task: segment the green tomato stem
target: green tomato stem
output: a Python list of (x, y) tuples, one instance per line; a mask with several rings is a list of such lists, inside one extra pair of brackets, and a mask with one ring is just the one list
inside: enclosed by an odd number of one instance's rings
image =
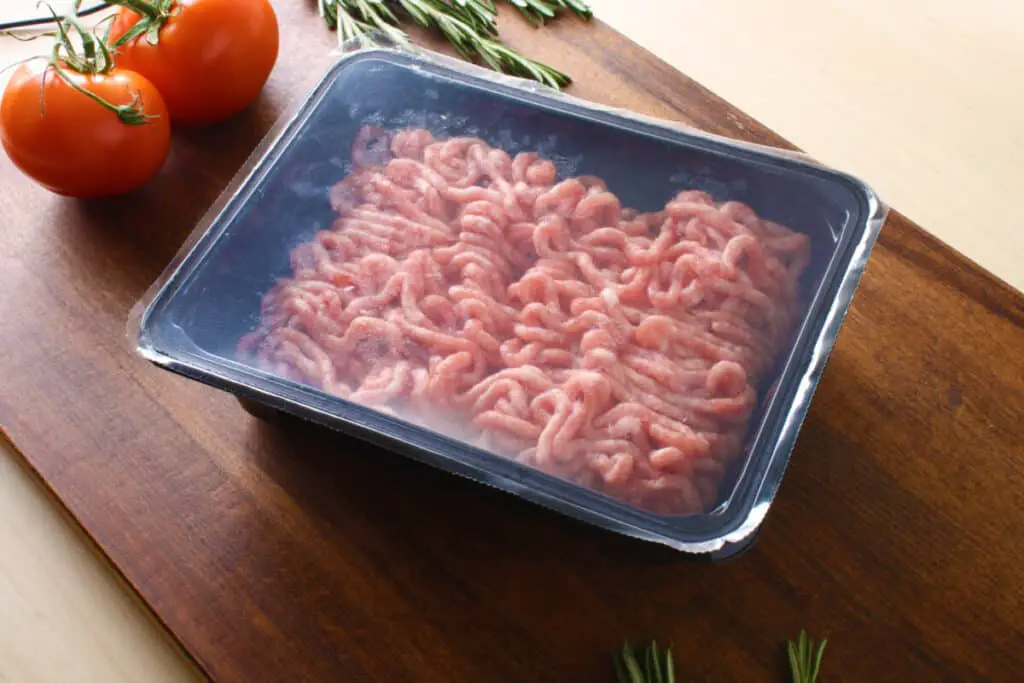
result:
[(132, 103), (124, 105), (116, 105), (76, 83), (59, 65), (56, 47), (53, 56), (48, 65), (66, 84), (103, 107), (115, 113), (122, 122), (128, 125), (141, 125), (149, 123), (150, 119), (157, 118), (157, 115), (145, 114), (142, 110), (142, 100), (141, 95), (137, 90), (133, 95)]
[[(64, 83), (102, 107), (116, 114), (120, 121), (128, 125), (144, 125), (158, 116), (144, 113), (141, 92), (135, 91), (129, 104), (117, 105), (81, 86), (70, 77), (65, 69), (87, 76), (106, 75), (114, 69), (113, 54), (104, 40), (97, 37), (84, 28), (77, 18), (80, 0), (74, 0), (67, 16), (59, 17), (50, 5), (44, 2), (39, 3), (46, 6), (57, 24), (55, 35), (56, 39), (49, 57), (35, 56), (8, 66), (0, 71), (37, 59), (46, 59), (46, 65), (43, 71), (39, 90), (41, 115), (45, 116), (45, 91), (47, 75), (52, 70)], [(82, 54), (77, 51), (71, 38), (72, 33), (81, 39)], [(158, 0), (162, 11), (170, 11), (172, 0)], [(130, 2), (141, 2), (144, 0), (126, 0)]]
[(156, 3), (149, 0), (108, 0), (108, 4), (120, 6), (128, 9), (143, 17), (151, 19), (156, 19), (161, 13), (160, 9)]
[(145, 33), (147, 41), (152, 45), (158, 44), (160, 31), (168, 19), (175, 15), (180, 9), (175, 0), (108, 0), (109, 4), (123, 7), (136, 13), (142, 18), (134, 25), (111, 46), (116, 49), (132, 41)]

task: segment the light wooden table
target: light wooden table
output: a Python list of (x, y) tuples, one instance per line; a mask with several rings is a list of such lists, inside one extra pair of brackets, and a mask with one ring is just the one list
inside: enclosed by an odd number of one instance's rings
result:
[[(1024, 5), (1010, 0), (804, 0), (720, 0), (714, 4), (697, 0), (590, 0), (604, 20), (823, 161), (863, 176), (894, 206), (1018, 288), (1024, 288), (1024, 219), (1015, 204), (1024, 193), (1024, 165), (1018, 152), (1024, 142)], [(151, 682), (199, 680), (198, 674), (146, 611), (6, 445), (0, 444), (0, 680), (14, 683)], [(39, 46), (0, 37), (0, 65), (37, 52)], [(0, 0), (0, 19), (16, 4), (34, 6), (34, 0)]]

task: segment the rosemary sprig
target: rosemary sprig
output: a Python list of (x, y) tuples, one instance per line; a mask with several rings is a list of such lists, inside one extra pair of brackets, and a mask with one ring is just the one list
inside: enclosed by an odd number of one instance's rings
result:
[(816, 647), (814, 640), (808, 637), (802, 629), (796, 642), (789, 641), (787, 646), (789, 662), (793, 677), (793, 683), (816, 683), (824, 651), (827, 644), (827, 639), (823, 639)]
[(557, 6), (547, 0), (507, 0), (507, 2), (517, 8), (527, 21), (535, 26), (555, 17), (558, 9)]
[[(379, 0), (347, 0), (339, 5), (349, 5), (352, 11), (360, 18), (361, 22), (381, 32), (390, 39), (399, 43), (408, 43), (408, 37), (402, 29), (397, 28), (398, 18), (386, 3)], [(348, 13), (344, 8), (339, 7), (339, 13), (344, 14)]]
[[(666, 649), (663, 656), (659, 651), (657, 643), (653, 642), (644, 649), (640, 659), (629, 644), (624, 644), (620, 651), (613, 655), (613, 664), (616, 675), (617, 683), (675, 683), (674, 664), (670, 648)], [(816, 683), (827, 639), (817, 644), (802, 630), (796, 641), (787, 641), (787, 649), (793, 683)]]
[(492, 0), (451, 0), (450, 4), (461, 13), (468, 23), (477, 27), (481, 33), (490, 36), (497, 36), (497, 26), (496, 21), (497, 9)]
[(592, 12), (588, 5), (582, 0), (505, 0), (510, 4), (516, 7), (532, 25), (537, 25), (555, 17), (561, 9), (566, 9), (570, 10), (583, 19), (588, 19), (592, 18)]
[(613, 656), (613, 663), (616, 673), (617, 683), (675, 683), (674, 664), (670, 648), (666, 649), (663, 658), (659, 652), (657, 642), (652, 642), (643, 652), (643, 666), (639, 663), (631, 646), (624, 644), (620, 652)]
[[(454, 47), (461, 57), (470, 61), (480, 61), (496, 71), (535, 80), (556, 89), (571, 83), (569, 75), (540, 62), (528, 58), (498, 41), (497, 8), (493, 0), (318, 0), (319, 11), (329, 29), (337, 29), (340, 42), (357, 39), (378, 31), (397, 43), (404, 44), (410, 39), (400, 26), (399, 13), (426, 29), (438, 31)], [(590, 18), (591, 12), (582, 0), (505, 0), (518, 8), (534, 24), (554, 17), (559, 9), (570, 9), (583, 18)]]

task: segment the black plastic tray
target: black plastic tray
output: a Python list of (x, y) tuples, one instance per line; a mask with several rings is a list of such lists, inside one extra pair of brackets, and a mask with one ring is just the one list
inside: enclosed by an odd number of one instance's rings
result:
[[(693, 552), (722, 552), (751, 540), (776, 491), (802, 419), (881, 222), (882, 206), (869, 188), (856, 179), (786, 153), (735, 143), (541, 92), (437, 60), (393, 50), (371, 49), (347, 55), (334, 65), (259, 159), (250, 165), (231, 196), (143, 303), (136, 330), (139, 352), (166, 369), (504, 489), (576, 517), (625, 533)], [(326, 191), (347, 172), (349, 151), (358, 129), (368, 123), (391, 128), (413, 125), (431, 130), (435, 135), (470, 134), (509, 151), (536, 150), (556, 162), (561, 174), (592, 174), (602, 177), (625, 205), (643, 211), (660, 210), (667, 199), (683, 188), (705, 190), (719, 200), (741, 200), (763, 216), (811, 236), (813, 258), (801, 284), (808, 303), (789, 355), (780, 359), (769, 386), (762, 387), (743, 459), (723, 484), (720, 504), (709, 514), (682, 516), (652, 514), (469, 445), (238, 362), (233, 351), (237, 339), (257, 323), (261, 296), (280, 278), (290, 274), (289, 250), (329, 226), (334, 217)]]

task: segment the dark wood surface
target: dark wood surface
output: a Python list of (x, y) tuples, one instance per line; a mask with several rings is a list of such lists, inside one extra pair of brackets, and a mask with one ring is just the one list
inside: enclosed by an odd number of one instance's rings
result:
[[(345, 681), (611, 681), (608, 652), (626, 638), (672, 641), (683, 681), (784, 681), (783, 641), (803, 628), (830, 639), (823, 681), (1016, 681), (1024, 661), (1024, 298), (894, 212), (883, 233), (814, 400), (779, 496), (752, 551), (728, 563), (715, 566), (587, 527), (490, 489), (304, 425), (262, 423), (248, 416), (232, 397), (155, 369), (134, 356), (124, 331), (127, 314), (274, 119), (286, 98), (301, 92), (297, 76), (312, 72), (332, 42), (308, 3), (280, 0), (284, 52), (262, 102), (234, 123), (178, 136), (171, 160), (161, 178), (133, 197), (87, 203), (63, 200), (40, 190), (0, 159), (0, 427), (209, 676), (218, 682)], [(579, 96), (779, 146), (785, 142), (606, 27), (567, 21), (536, 34), (516, 20), (504, 22), (509, 41), (573, 73)]]

